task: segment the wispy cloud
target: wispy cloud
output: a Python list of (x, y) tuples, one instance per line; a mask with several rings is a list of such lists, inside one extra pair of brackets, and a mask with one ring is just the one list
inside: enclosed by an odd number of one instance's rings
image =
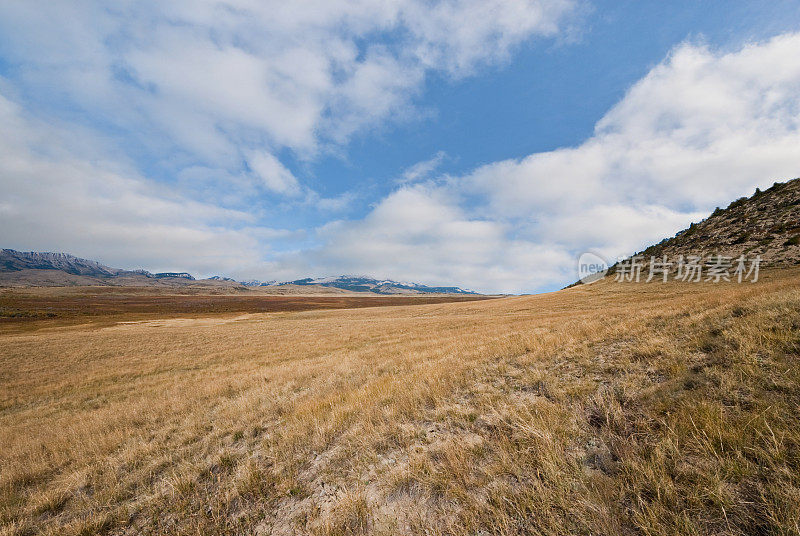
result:
[(273, 192), (294, 196), (300, 194), (300, 186), (298, 181), (294, 175), (273, 155), (266, 152), (255, 152), (248, 156), (248, 163), (251, 169), (262, 182), (267, 189)]
[(447, 155), (442, 151), (438, 151), (434, 156), (427, 160), (421, 161), (411, 166), (404, 170), (397, 182), (401, 184), (411, 183), (421, 180), (428, 179), (433, 172), (441, 166)]

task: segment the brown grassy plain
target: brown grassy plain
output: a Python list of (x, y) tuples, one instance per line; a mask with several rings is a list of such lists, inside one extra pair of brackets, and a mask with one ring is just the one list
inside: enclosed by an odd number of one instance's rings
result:
[[(153, 287), (131, 287), (92, 286), (88, 287), (41, 287), (0, 289), (0, 331), (36, 330), (42, 327), (86, 323), (106, 325), (127, 321), (162, 319), (168, 317), (196, 318), (201, 316), (314, 310), (319, 309), (339, 309), (469, 301), (489, 298), (481, 295), (381, 295), (340, 291), (323, 294), (317, 293), (302, 294), (295, 285), (293, 294), (274, 294), (275, 289), (221, 289), (213, 293), (201, 288), (168, 289)], [(277, 291), (286, 291), (282, 286)]]
[(619, 284), (604, 282), (550, 294), (461, 303), (182, 318), (105, 326), (52, 326), (32, 332), (0, 334), (0, 524), (3, 534), (316, 534), (547, 535), (800, 534), (800, 269), (772, 271), (757, 284)]

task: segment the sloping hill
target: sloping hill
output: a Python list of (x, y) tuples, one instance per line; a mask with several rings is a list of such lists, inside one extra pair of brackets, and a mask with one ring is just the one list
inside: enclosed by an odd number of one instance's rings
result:
[(681, 255), (722, 255), (734, 257), (744, 255), (750, 258), (761, 256), (763, 266), (794, 264), (800, 263), (800, 179), (794, 179), (784, 183), (776, 183), (770, 188), (764, 191), (757, 190), (750, 198), (744, 197), (732, 202), (726, 209), (718, 208), (711, 216), (679, 233), (674, 237), (663, 241), (644, 250), (639, 254), (649, 260), (650, 256), (675, 258)]

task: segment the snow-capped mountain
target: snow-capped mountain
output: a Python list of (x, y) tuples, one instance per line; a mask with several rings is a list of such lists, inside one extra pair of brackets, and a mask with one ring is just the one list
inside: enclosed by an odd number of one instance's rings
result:
[(237, 281), (242, 285), (250, 287), (261, 287), (272, 286), (278, 283), (274, 280), (264, 281), (253, 279), (254, 280)]
[(161, 272), (159, 273), (151, 274), (148, 276), (160, 279), (165, 278), (175, 278), (184, 279), (192, 281), (196, 279), (192, 275), (186, 272)]
[[(3, 249), (0, 253), (0, 272), (12, 272), (26, 270), (57, 270), (67, 274), (100, 278), (107, 278), (119, 276), (143, 276), (147, 278), (161, 279), (174, 278), (194, 281), (195, 279), (192, 275), (186, 272), (168, 272), (152, 273), (146, 270), (139, 269), (135, 270), (128, 270), (112, 268), (95, 261), (77, 257), (66, 253), (44, 252), (22, 252), (10, 249)], [(219, 279), (232, 281), (232, 279)]]
[(380, 280), (371, 277), (346, 275), (347, 276), (319, 278), (307, 278), (281, 283), (279, 285), (314, 285), (337, 288), (345, 290), (360, 292), (369, 292), (381, 294), (415, 294), (420, 293), (451, 294), (476, 294), (475, 292), (452, 286), (429, 286), (416, 283), (407, 283), (384, 279)]
[(239, 281), (232, 278), (216, 275), (203, 280), (196, 280), (191, 274), (184, 272), (166, 272), (154, 273), (144, 270), (126, 270), (109, 267), (98, 262), (63, 253), (37, 252), (23, 252), (3, 248), (0, 252), (0, 284), (63, 286), (68, 285), (115, 285), (123, 282), (127, 285), (180, 285), (209, 284), (242, 287), (283, 287), (288, 292), (293, 291), (286, 286), (327, 287), (354, 292), (367, 292), (379, 294), (475, 294), (474, 292), (453, 286), (433, 286), (353, 275), (321, 278), (307, 278), (284, 282), (255, 280)]

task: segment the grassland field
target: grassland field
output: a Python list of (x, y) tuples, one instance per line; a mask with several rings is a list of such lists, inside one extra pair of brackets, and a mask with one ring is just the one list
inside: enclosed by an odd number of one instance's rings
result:
[[(98, 299), (73, 306), (93, 313), (7, 321), (0, 328), (0, 535), (170, 534), (453, 535), (799, 535), (800, 527), (800, 268), (765, 271), (757, 284), (597, 283), (548, 294), (483, 300), (371, 307), (262, 310), (197, 305), (131, 311)], [(46, 305), (14, 295), (3, 307), (46, 312)]]
[(212, 293), (201, 289), (163, 289), (144, 287), (39, 287), (0, 289), (0, 331), (36, 330), (40, 328), (85, 323), (109, 325), (118, 322), (176, 317), (191, 318), (207, 315), (300, 311), (322, 309), (341, 309), (470, 301), (491, 298), (479, 295), (379, 295), (363, 293), (277, 295), (254, 291), (240, 292), (224, 289)]

